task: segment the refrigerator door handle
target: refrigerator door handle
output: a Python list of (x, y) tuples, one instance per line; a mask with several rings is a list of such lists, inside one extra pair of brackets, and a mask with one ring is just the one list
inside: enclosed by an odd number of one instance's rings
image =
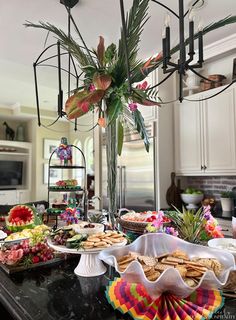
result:
[(122, 168), (121, 166), (117, 166), (118, 176), (118, 190), (117, 199), (119, 208), (122, 208)]
[(122, 207), (125, 207), (126, 205), (126, 166), (122, 166), (121, 168), (122, 184)]

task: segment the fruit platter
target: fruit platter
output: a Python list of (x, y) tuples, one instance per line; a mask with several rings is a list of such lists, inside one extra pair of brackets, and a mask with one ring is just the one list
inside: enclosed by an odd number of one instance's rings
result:
[(50, 232), (51, 228), (43, 224), (37, 215), (35, 209), (30, 206), (24, 205), (16, 205), (10, 210), (6, 219), (6, 226), (4, 227), (4, 231), (1, 230), (2, 237), (0, 243), (0, 267), (8, 273), (12, 273), (50, 264), (64, 260), (64, 255), (58, 253), (48, 246), (46, 238)]
[(129, 211), (129, 212), (123, 215), (118, 218), (118, 222), (124, 230), (132, 231), (138, 233), (142, 234), (149, 223), (152, 223), (159, 220), (161, 218), (163, 223), (166, 224), (170, 223), (171, 220), (165, 216), (163, 211), (147, 211), (141, 212)]
[(48, 238), (47, 242), (50, 247), (55, 250), (64, 253), (73, 254), (77, 254), (81, 255), (79, 262), (77, 266), (74, 271), (76, 275), (86, 277), (91, 277), (100, 275), (106, 273), (106, 267), (98, 257), (100, 251), (108, 248), (115, 247), (119, 246), (120, 247), (124, 246), (127, 242), (125, 235), (122, 233), (117, 231), (109, 230), (103, 232), (99, 232), (91, 234), (83, 233), (77, 233), (72, 225), (59, 228), (52, 232)]
[(31, 229), (25, 229), (19, 232), (15, 232), (10, 234), (1, 242), (0, 251), (0, 266), (8, 273), (12, 273), (21, 271), (41, 266), (46, 264), (53, 263), (60, 261), (61, 259), (52, 248), (47, 245), (46, 238), (49, 232), (49, 227), (45, 225), (38, 225)]

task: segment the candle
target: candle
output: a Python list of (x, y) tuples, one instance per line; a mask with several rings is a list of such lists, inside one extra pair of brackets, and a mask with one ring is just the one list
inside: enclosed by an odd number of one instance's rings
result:
[(168, 60), (170, 57), (170, 28), (168, 25), (166, 28), (166, 54)]
[(199, 57), (199, 61), (197, 61), (201, 64), (203, 61), (204, 63), (203, 56), (203, 30), (202, 32), (203, 28), (201, 22), (198, 27), (198, 43)]
[(194, 53), (194, 14), (193, 10), (190, 10), (189, 17), (189, 53), (190, 57), (193, 57)]
[(165, 27), (169, 27), (170, 25), (170, 15), (167, 13), (165, 17), (165, 19), (164, 23)]

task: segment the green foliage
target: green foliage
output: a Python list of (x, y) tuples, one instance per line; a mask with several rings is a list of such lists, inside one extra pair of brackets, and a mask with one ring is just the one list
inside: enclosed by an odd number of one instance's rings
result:
[(98, 214), (94, 214), (90, 216), (88, 220), (90, 221), (88, 222), (95, 223), (103, 223), (104, 221), (104, 217), (102, 213), (96, 213)]
[(183, 207), (183, 212), (180, 212), (176, 207), (175, 210), (177, 211), (168, 211), (165, 213), (167, 217), (171, 219), (174, 223), (175, 227), (179, 233), (180, 238), (181, 238), (187, 241), (194, 243), (199, 241), (201, 232), (204, 230), (204, 223), (205, 223), (203, 215), (204, 215), (203, 209), (201, 207), (195, 214), (195, 210), (188, 210)]
[(221, 198), (234, 198), (234, 193), (231, 191), (225, 191), (221, 193)]
[(121, 121), (118, 121), (118, 134), (117, 149), (118, 155), (121, 155), (123, 144), (124, 133), (124, 129)]
[(134, 111), (133, 114), (134, 119), (136, 128), (144, 142), (145, 146), (147, 152), (149, 152), (149, 147), (150, 143), (148, 137), (144, 122), (144, 120), (140, 111), (138, 109)]

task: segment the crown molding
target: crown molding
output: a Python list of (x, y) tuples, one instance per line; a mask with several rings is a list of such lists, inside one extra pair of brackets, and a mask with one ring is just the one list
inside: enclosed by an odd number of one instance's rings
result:
[(204, 59), (205, 61), (209, 59), (214, 58), (225, 53), (236, 49), (236, 33), (234, 34), (229, 36), (223, 39), (217, 41), (211, 44), (204, 47)]

